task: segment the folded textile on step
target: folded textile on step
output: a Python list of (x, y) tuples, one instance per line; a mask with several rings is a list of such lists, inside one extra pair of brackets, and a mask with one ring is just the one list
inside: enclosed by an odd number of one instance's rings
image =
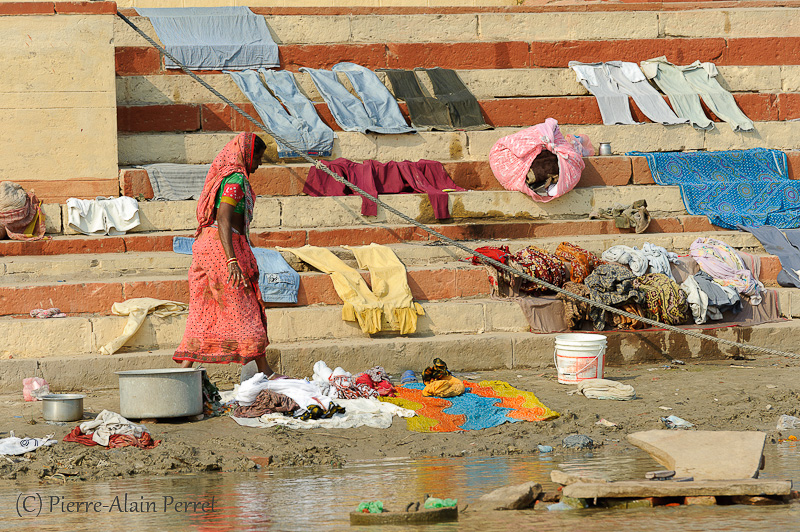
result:
[(243, 418), (232, 416), (239, 425), (256, 428), (268, 428), (278, 426), (283, 426), (295, 429), (311, 429), (315, 428), (338, 429), (354, 428), (362, 426), (385, 429), (391, 427), (394, 416), (409, 418), (416, 415), (415, 411), (373, 399), (359, 398), (357, 399), (341, 399), (336, 402), (344, 408), (345, 412), (335, 414), (329, 418), (304, 420), (276, 413), (263, 415), (258, 418)]
[(41, 203), (33, 192), (26, 192), (19, 184), (4, 180), (0, 185), (0, 238), (3, 238), (3, 228), (8, 237), (13, 240), (41, 240), (45, 233), (45, 217), (41, 207)]
[(328, 249), (308, 245), (298, 248), (276, 248), (282, 251), (289, 251), (305, 262), (322, 271), (330, 274), (336, 292), (343, 301), (342, 318), (346, 321), (357, 321), (363, 332), (373, 334), (382, 330), (399, 330), (400, 334), (410, 334), (416, 331), (418, 315), (424, 315), (424, 311), (418, 303), (414, 302), (408, 282), (406, 270), (391, 248), (373, 243), (368, 246), (356, 247), (346, 247), (353, 252), (360, 268), (369, 270), (372, 285), (374, 290), (369, 287), (357, 270), (349, 266)]
[[(155, 8), (136, 7), (139, 15), (149, 18), (159, 38), (168, 52), (190, 70), (202, 70), (243, 69), (265, 67), (271, 68), (279, 66), (278, 46), (272, 38), (264, 17), (253, 13), (249, 8), (241, 6), (224, 6), (220, 7)], [(180, 67), (167, 57), (164, 65), (169, 69), (175, 69)]]
[(635, 276), (642, 276), (647, 272), (649, 265), (649, 261), (647, 255), (642, 251), (634, 247), (623, 245), (615, 245), (602, 253), (601, 257), (604, 261), (613, 262), (628, 266)]
[[(296, 303), (298, 295), (300, 280), (299, 274), (289, 265), (278, 251), (264, 248), (252, 247), (258, 268), (258, 284), (261, 297), (263, 302), (273, 302)], [(173, 252), (191, 255), (194, 238), (175, 236), (173, 240)]]
[(740, 294), (750, 296), (750, 304), (757, 305), (761, 302), (764, 289), (763, 285), (752, 271), (748, 269), (739, 253), (729, 245), (721, 241), (711, 238), (700, 237), (690, 245), (690, 253), (702, 270), (710, 275), (718, 284), (735, 288)]
[(179, 302), (147, 298), (136, 298), (114, 303), (111, 309), (112, 314), (120, 316), (129, 316), (121, 334), (116, 338), (100, 348), (100, 352), (105, 355), (110, 355), (114, 353), (121, 347), (138, 331), (148, 314), (161, 318), (179, 315), (188, 312), (188, 304)]
[(113, 198), (98, 197), (93, 200), (88, 200), (73, 198), (67, 200), (67, 214), (69, 227), (83, 234), (90, 235), (100, 235), (105, 234), (113, 236), (122, 235), (140, 224), (139, 209), (138, 202), (133, 198), (125, 196)]
[(161, 441), (152, 439), (146, 426), (133, 423), (114, 411), (102, 410), (94, 420), (84, 422), (77, 426), (65, 437), (63, 441), (80, 443), (88, 446), (101, 445), (109, 448), (132, 446), (148, 449), (156, 447)]

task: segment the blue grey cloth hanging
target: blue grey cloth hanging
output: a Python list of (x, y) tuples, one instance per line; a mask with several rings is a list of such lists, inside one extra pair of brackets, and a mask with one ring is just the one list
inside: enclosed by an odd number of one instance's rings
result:
[[(259, 287), (263, 302), (297, 303), (300, 278), (299, 274), (287, 264), (279, 252), (264, 248), (252, 248), (257, 264), (259, 272)], [(173, 252), (191, 255), (194, 239), (187, 237), (173, 237)]]
[[(367, 76), (350, 71), (353, 77), (348, 76), (352, 84), (355, 79), (360, 89), (356, 89), (360, 96), (367, 100), (363, 101), (349, 92), (339, 81), (336, 72), (325, 70), (302, 67), (299, 71), (309, 73), (316, 87), (325, 101), (339, 126), (346, 131), (369, 132), (387, 134), (411, 133), (416, 131), (407, 125), (393, 96), (373, 73), (374, 79), (382, 87), (382, 91)], [(386, 100), (386, 93), (392, 100), (397, 113), (388, 110), (386, 115), (381, 114), (382, 110), (392, 109)]]
[[(778, 284), (782, 286), (792, 286), (800, 288), (800, 276), (797, 275), (800, 270), (800, 249), (794, 246), (778, 228), (766, 225), (757, 227), (739, 225), (738, 229), (749, 232), (755, 236), (763, 246), (768, 253), (779, 257), (780, 262), (783, 269), (778, 273), (777, 280)], [(797, 240), (797, 230), (792, 230), (794, 240)]]
[(202, 192), (210, 165), (201, 165), (166, 163), (158, 163), (141, 166), (147, 173), (154, 195), (153, 200), (177, 200), (198, 199)]
[[(196, 70), (236, 70), (265, 67), (279, 67), (278, 46), (273, 40), (263, 16), (255, 15), (248, 7), (224, 7), (156, 8), (137, 8), (138, 14), (149, 18), (165, 49), (188, 68)], [(180, 68), (166, 57), (165, 62), (166, 68)]]
[[(246, 70), (241, 72), (223, 71), (230, 75), (240, 89), (253, 104), (264, 123), (268, 128), (305, 153), (318, 156), (329, 156), (331, 144), (325, 147), (327, 151), (320, 149), (320, 139), (303, 118), (288, 113), (277, 99), (270, 92), (262, 82), (258, 72), (251, 70)], [(275, 139), (278, 145), (278, 157), (283, 158), (295, 158), (302, 155)]]

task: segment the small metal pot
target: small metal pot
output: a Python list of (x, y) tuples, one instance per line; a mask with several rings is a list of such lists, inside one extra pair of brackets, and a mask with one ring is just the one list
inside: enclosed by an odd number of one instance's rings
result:
[(50, 394), (42, 396), (42, 402), (43, 416), (45, 420), (63, 422), (82, 420), (84, 412), (83, 403), (84, 395), (76, 394)]
[(599, 150), (599, 155), (604, 156), (612, 155), (612, 152), (610, 143), (600, 143)]

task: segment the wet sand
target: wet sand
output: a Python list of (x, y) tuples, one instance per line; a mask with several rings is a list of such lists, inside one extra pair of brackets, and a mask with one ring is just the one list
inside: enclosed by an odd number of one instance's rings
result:
[[(138, 475), (166, 475), (202, 471), (246, 471), (264, 467), (319, 465), (336, 467), (347, 461), (405, 457), (454, 457), (537, 453), (537, 444), (559, 447), (565, 435), (586, 434), (599, 446), (613, 441), (622, 441), (629, 432), (665, 428), (658, 418), (674, 414), (694, 424), (698, 430), (760, 430), (766, 432), (768, 446), (790, 435), (800, 436), (800, 430), (777, 432), (776, 423), (781, 413), (800, 417), (800, 360), (775, 357), (761, 357), (751, 360), (689, 363), (666, 368), (659, 364), (607, 368), (605, 377), (635, 386), (637, 399), (629, 401), (597, 400), (567, 393), (577, 387), (557, 383), (555, 370), (504, 370), (466, 374), (462, 377), (473, 381), (488, 379), (505, 380), (517, 388), (534, 392), (544, 404), (562, 414), (557, 420), (536, 423), (520, 422), (477, 431), (454, 433), (419, 433), (407, 431), (405, 421), (397, 418), (389, 429), (362, 428), (339, 430), (252, 429), (239, 426), (226, 416), (194, 421), (181, 420), (146, 423), (154, 439), (163, 440), (155, 449), (89, 447), (60, 441), (78, 422), (60, 426), (46, 423), (41, 416), (41, 403), (24, 403), (21, 394), (0, 396), (0, 437), (6, 437), (12, 429), (18, 437), (42, 437), (52, 433), (59, 443), (19, 457), (6, 457), (0, 465), (0, 478), (10, 481), (27, 477), (58, 481), (75, 481)], [(118, 390), (85, 390), (85, 411), (97, 413), (104, 409), (119, 411)], [(595, 424), (602, 418), (618, 424), (614, 428)], [(232, 389), (233, 382), (216, 382), (221, 389)], [(627, 452), (631, 446), (615, 445), (616, 452)]]

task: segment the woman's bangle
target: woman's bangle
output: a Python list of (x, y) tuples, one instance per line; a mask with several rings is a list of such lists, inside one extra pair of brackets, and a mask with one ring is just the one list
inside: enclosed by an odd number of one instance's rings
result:
[(227, 259), (226, 264), (237, 263), (238, 263), (238, 261), (236, 257), (231, 258)]

